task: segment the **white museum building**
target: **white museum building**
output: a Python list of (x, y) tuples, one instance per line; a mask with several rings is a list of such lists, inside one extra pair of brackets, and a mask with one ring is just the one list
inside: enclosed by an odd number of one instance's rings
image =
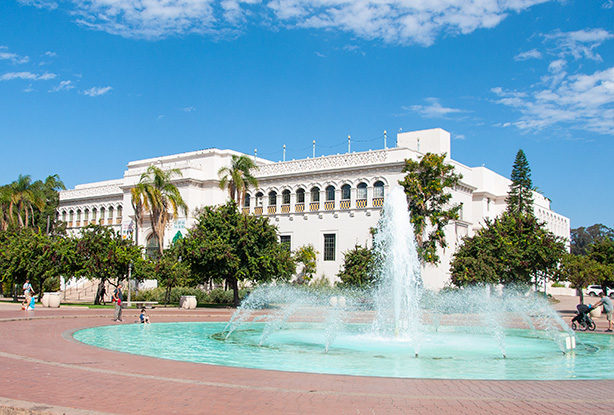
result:
[[(343, 263), (343, 253), (358, 245), (371, 246), (371, 228), (376, 227), (386, 195), (405, 176), (402, 172), (405, 159), (419, 160), (424, 153), (447, 153), (447, 160), (463, 178), (452, 191), (452, 204), (461, 204), (460, 218), (446, 226), (447, 249), (440, 251), (441, 261), (438, 266), (425, 265), (422, 273), (425, 286), (434, 289), (442, 288), (449, 280), (449, 266), (452, 255), (464, 236), (470, 236), (483, 225), (485, 219), (495, 217), (505, 210), (510, 180), (484, 167), (468, 167), (450, 158), (450, 134), (443, 129), (434, 129), (398, 133), (395, 147), (288, 161), (274, 162), (253, 156), (258, 169), (253, 172), (258, 181), (258, 188), (249, 190), (242, 210), (257, 215), (264, 215), (278, 228), (280, 239), (294, 249), (311, 243), (318, 252), (316, 278), (324, 276), (333, 282)], [(121, 179), (76, 185), (74, 189), (60, 191), (59, 219), (66, 222), (69, 232), (78, 233), (81, 228), (91, 223), (111, 226), (126, 237), (135, 237), (134, 214), (131, 203), (131, 188), (137, 184), (143, 172), (152, 164), (164, 169), (179, 169), (183, 175), (173, 179), (189, 209), (187, 216), (180, 216), (169, 224), (162, 246), (168, 247), (178, 232), (185, 236), (195, 221), (194, 215), (200, 206), (225, 204), (229, 193), (219, 188), (219, 168), (230, 166), (232, 156), (243, 154), (236, 151), (212, 148), (203, 150), (129, 162)], [(570, 241), (570, 219), (551, 210), (549, 199), (534, 191), (534, 212), (551, 232)], [(151, 249), (159, 244), (152, 235), (151, 226), (146, 223), (138, 227), (138, 243)]]

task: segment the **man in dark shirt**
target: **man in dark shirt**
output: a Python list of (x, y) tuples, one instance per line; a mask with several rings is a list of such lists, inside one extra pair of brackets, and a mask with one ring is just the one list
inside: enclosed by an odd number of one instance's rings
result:
[(122, 313), (122, 307), (123, 295), (121, 290), (122, 286), (121, 284), (118, 284), (113, 294), (113, 300), (115, 303), (115, 310), (114, 321), (122, 321), (121, 317)]

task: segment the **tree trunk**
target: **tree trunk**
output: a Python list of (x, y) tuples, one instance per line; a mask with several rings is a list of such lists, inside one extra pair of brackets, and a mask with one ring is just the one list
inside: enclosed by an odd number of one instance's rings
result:
[(240, 305), (239, 294), (238, 282), (237, 278), (234, 277), (229, 280), (231, 286), (233, 290), (233, 303), (234, 307), (238, 307)]
[(102, 278), (98, 286), (97, 291), (94, 302), (95, 305), (100, 305), (101, 303), (101, 293), (106, 281), (106, 279), (104, 278)]
[(165, 296), (165, 304), (168, 305), (170, 300), (170, 298), (172, 288), (170, 284), (168, 287), (167, 285)]

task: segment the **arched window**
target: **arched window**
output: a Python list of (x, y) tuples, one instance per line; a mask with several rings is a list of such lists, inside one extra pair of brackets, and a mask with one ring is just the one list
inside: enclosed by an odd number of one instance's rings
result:
[(62, 221), (65, 222), (66, 222), (66, 218), (67, 214), (66, 211), (63, 211), (62, 214)]
[(256, 207), (261, 207), (263, 204), (263, 196), (264, 196), (262, 192), (258, 192), (257, 194), (256, 192)]
[(156, 259), (160, 256), (159, 249), (159, 241), (157, 237), (153, 234), (152, 234), (147, 238), (146, 247), (146, 254), (151, 258)]
[(313, 187), (310, 192), (311, 194), (311, 201), (314, 202), (319, 202), (320, 200), (320, 189), (317, 187)]
[(248, 208), (250, 207), (251, 197), (249, 193), (247, 193), (245, 194), (244, 203), (244, 207)]
[(122, 206), (118, 206), (117, 209), (117, 223), (121, 223), (122, 218), (122, 214), (123, 210)]
[(101, 207), (100, 212), (100, 223), (102, 224), (104, 223), (105, 215), (105, 208), (103, 207)]
[(113, 215), (114, 211), (114, 209), (111, 205), (108, 209), (108, 214), (109, 224), (112, 224)]
[(351, 188), (349, 184), (344, 184), (341, 188), (341, 199), (344, 200), (349, 200), (351, 196)]
[(98, 209), (94, 208), (92, 210), (92, 222), (95, 223), (96, 223), (97, 217), (97, 210)]
[(305, 203), (305, 190), (301, 188), (298, 188), (296, 192), (296, 203)]
[(367, 199), (367, 187), (366, 183), (362, 182), (357, 185), (357, 199)]
[(378, 181), (374, 183), (374, 192), (373, 197), (376, 198), (384, 198), (384, 183), (380, 181)]
[(277, 203), (277, 194), (275, 191), (271, 191), (270, 193), (269, 191), (269, 206), (275, 206)]
[(76, 218), (77, 226), (80, 226), (81, 215), (81, 211), (79, 208), (76, 212)]
[(84, 225), (87, 225), (87, 223), (89, 219), (89, 209), (86, 208), (84, 211)]
[(326, 187), (326, 201), (334, 201), (335, 199), (335, 187), (331, 185)]
[(290, 204), (291, 195), (289, 190), (284, 190), (282, 193), (282, 204)]
[(69, 222), (71, 226), (73, 225), (74, 217), (74, 211), (72, 210), (70, 210), (69, 215)]

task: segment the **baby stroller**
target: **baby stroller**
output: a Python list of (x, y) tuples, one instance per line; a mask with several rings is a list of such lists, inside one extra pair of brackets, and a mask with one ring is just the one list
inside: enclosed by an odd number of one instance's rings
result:
[(579, 330), (584, 331), (588, 330), (593, 331), (595, 330), (596, 326), (589, 314), (592, 308), (592, 305), (579, 304), (577, 307), (577, 315), (573, 318), (571, 322), (571, 326), (573, 330)]

